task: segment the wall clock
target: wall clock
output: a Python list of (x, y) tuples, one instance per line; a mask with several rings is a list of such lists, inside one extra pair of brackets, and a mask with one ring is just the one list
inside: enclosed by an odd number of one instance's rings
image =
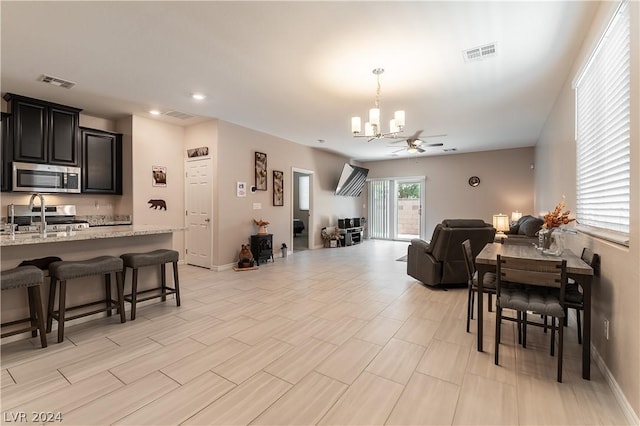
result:
[(479, 177), (475, 176), (471, 176), (468, 181), (469, 185), (473, 187), (477, 187), (480, 183), (480, 181)]

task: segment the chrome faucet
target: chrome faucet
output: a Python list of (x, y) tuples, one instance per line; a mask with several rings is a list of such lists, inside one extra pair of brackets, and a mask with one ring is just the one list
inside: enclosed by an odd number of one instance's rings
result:
[(16, 229), (15, 218), (15, 205), (16, 204), (13, 203), (9, 204), (10, 217), (11, 219), (10, 225), (11, 235), (14, 236), (15, 234)]
[(40, 211), (41, 215), (40, 224), (40, 232), (42, 235), (46, 234), (46, 228), (45, 209), (46, 211), (44, 196), (40, 193), (32, 193), (29, 203), (29, 210), (32, 211), (34, 206), (34, 200), (37, 196), (40, 200), (40, 207), (41, 205)]

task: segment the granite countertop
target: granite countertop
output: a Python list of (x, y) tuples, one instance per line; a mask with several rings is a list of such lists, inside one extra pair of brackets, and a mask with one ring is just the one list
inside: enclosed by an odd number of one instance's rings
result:
[(62, 242), (124, 237), (170, 233), (184, 230), (184, 227), (170, 226), (144, 225), (122, 225), (120, 226), (103, 226), (93, 227), (83, 230), (68, 232), (51, 232), (43, 236), (38, 233), (18, 233), (13, 236), (12, 235), (3, 233), (0, 237), (0, 246), (4, 247), (9, 246), (17, 246), (35, 244)]

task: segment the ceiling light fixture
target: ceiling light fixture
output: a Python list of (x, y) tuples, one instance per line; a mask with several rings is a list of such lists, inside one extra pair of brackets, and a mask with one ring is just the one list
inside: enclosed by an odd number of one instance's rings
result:
[(161, 113), (160, 111), (156, 110), (151, 110), (148, 112), (152, 115), (160, 115)]
[(376, 68), (372, 71), (375, 76), (376, 74), (377, 86), (374, 108), (369, 110), (369, 121), (365, 123), (364, 130), (364, 135), (361, 135), (361, 117), (352, 117), (352, 132), (354, 137), (366, 137), (370, 140), (391, 137), (393, 138), (402, 133), (405, 125), (405, 112), (401, 110), (394, 112), (394, 118), (390, 120), (389, 127), (389, 132), (385, 133), (382, 132), (380, 122), (380, 111), (379, 104), (381, 91), (380, 80), (380, 75), (384, 72), (384, 68)]
[(192, 96), (193, 99), (196, 100), (203, 100), (207, 97), (203, 94), (199, 93), (193, 93)]

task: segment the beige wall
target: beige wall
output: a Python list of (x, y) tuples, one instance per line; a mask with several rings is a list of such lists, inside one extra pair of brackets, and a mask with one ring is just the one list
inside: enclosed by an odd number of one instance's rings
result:
[[(530, 169), (534, 161), (534, 148), (516, 149), (424, 157), (411, 157), (402, 159), (363, 163), (363, 167), (370, 168), (369, 178), (412, 177), (424, 176), (426, 180), (426, 200), (424, 211), (426, 218), (426, 237), (429, 238), (435, 225), (448, 218), (479, 218), (491, 224), (493, 215), (501, 212), (508, 214), (516, 210), (531, 215), (534, 211), (534, 170)], [(470, 176), (478, 176), (481, 181), (480, 185), (474, 188), (467, 183)]]
[[(595, 282), (593, 293), (592, 343), (638, 417), (640, 413), (640, 317), (638, 306), (640, 299), (640, 250), (638, 244), (640, 233), (640, 86), (639, 58), (640, 46), (640, 3), (630, 1), (632, 41), (631, 94), (631, 209), (630, 244), (628, 248), (582, 234), (568, 239), (569, 248), (578, 253), (586, 246), (601, 255), (601, 278)], [(574, 129), (574, 118), (575, 108), (572, 81), (601, 34), (617, 4), (613, 2), (604, 2), (600, 7), (589, 34), (548, 119), (536, 149), (536, 210), (550, 210), (566, 194), (568, 208), (575, 207), (575, 175), (576, 171)], [(610, 340), (604, 339), (604, 318), (610, 319)]]
[[(184, 128), (170, 124), (133, 115), (132, 122), (132, 162), (134, 166), (132, 172), (132, 205), (133, 223), (137, 225), (155, 225), (184, 226)], [(167, 187), (152, 187), (152, 166), (164, 166), (167, 170)], [(184, 255), (184, 232), (174, 232), (174, 248)], [(150, 209), (149, 199), (160, 199), (165, 200), (168, 210)]]
[[(293, 234), (292, 229), (293, 212), (292, 205), (292, 169), (296, 168), (315, 171), (312, 181), (313, 199), (311, 213), (312, 228), (307, 231), (313, 235), (315, 247), (321, 247), (320, 230), (323, 226), (337, 225), (337, 217), (351, 217), (360, 215), (359, 199), (351, 197), (338, 197), (333, 194), (343, 166), (347, 159), (337, 155), (298, 144), (273, 136), (239, 126), (231, 123), (220, 121), (218, 129), (218, 158), (214, 159), (218, 166), (218, 181), (213, 184), (219, 190), (215, 208), (219, 223), (214, 240), (214, 264), (219, 266), (228, 265), (236, 260), (241, 243), (249, 242), (250, 235), (255, 234), (257, 228), (253, 223), (253, 219), (263, 219), (270, 222), (268, 229), (273, 235), (274, 253), (278, 254), (282, 242), (292, 247)], [(268, 191), (248, 192), (247, 197), (241, 198), (236, 197), (236, 182), (246, 182), (249, 187), (254, 184), (254, 154), (257, 150), (267, 154)], [(284, 206), (280, 207), (273, 206), (272, 199), (273, 180), (272, 175), (273, 170), (284, 171)], [(261, 209), (254, 210), (253, 203), (260, 203)]]

